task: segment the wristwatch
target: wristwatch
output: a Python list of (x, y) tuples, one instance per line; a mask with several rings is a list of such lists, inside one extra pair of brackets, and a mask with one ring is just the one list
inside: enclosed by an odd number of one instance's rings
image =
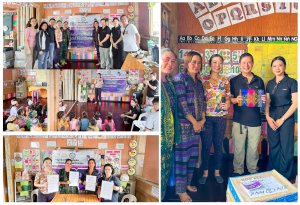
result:
[(281, 117), (283, 118), (281, 118), (284, 123), (285, 119), (286, 118)]

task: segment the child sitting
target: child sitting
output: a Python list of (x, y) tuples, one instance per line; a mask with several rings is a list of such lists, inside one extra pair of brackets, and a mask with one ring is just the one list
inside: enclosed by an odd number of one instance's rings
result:
[(97, 125), (97, 122), (95, 118), (93, 118), (90, 120), (90, 125), (88, 126), (94, 129), (94, 130), (99, 132), (99, 128), (95, 125)]
[(63, 107), (62, 102), (59, 102), (59, 111), (63, 111), (63, 113), (66, 109), (67, 106), (66, 103)]
[(96, 125), (99, 129), (100, 130), (102, 131), (103, 130), (102, 127), (102, 119), (100, 118), (100, 114), (101, 115), (99, 111), (95, 111), (97, 112), (94, 112), (94, 118), (96, 119), (97, 123)]
[(26, 130), (23, 128), (20, 130), (19, 126), (18, 125), (18, 120), (16, 116), (14, 115), (10, 115), (6, 122), (7, 122), (7, 131), (24, 131)]
[[(11, 104), (12, 106), (10, 110), (10, 115), (15, 115), (17, 118), (17, 114), (18, 108), (16, 107), (20, 105), (19, 104), (17, 101), (13, 100), (12, 99)], [(23, 106), (19, 107), (22, 108), (23, 108)]]
[(28, 120), (29, 116), (28, 118), (28, 113), (32, 111), (33, 109), (34, 111), (34, 105), (28, 105), (30, 106), (26, 107), (26, 120)]
[(86, 131), (89, 126), (89, 120), (87, 118), (88, 116), (86, 112), (84, 111), (82, 114), (83, 118), (79, 121), (80, 126), (81, 124), (80, 130), (82, 131)]
[(108, 124), (111, 126), (111, 131), (115, 131), (115, 127), (114, 120), (111, 118), (113, 118), (113, 114), (110, 112), (108, 112), (106, 116), (107, 120), (106, 118), (105, 121), (103, 125), (102, 126), (103, 130), (105, 130), (105, 125)]
[(69, 127), (69, 131), (71, 131), (75, 129), (76, 130), (80, 130), (79, 120), (79, 116), (77, 119), (76, 116), (75, 112), (71, 112), (70, 115)]
[(43, 106), (39, 103), (41, 102), (37, 102), (35, 105), (35, 110), (37, 111), (37, 115), (40, 116), (42, 116), (42, 112)]
[(47, 117), (47, 105), (48, 104), (44, 105), (43, 110), (43, 118), (46, 119)]
[(33, 110), (29, 112), (28, 115), (28, 119), (26, 125), (29, 131), (31, 130), (31, 125), (32, 127), (31, 121), (37, 117), (37, 112), (34, 110)]
[(25, 113), (24, 111), (21, 107), (17, 112), (18, 116), (17, 119), (18, 117), (18, 124), (19, 128), (24, 128), (26, 127), (26, 123), (27, 121), (25, 115), (24, 117)]
[(59, 111), (57, 114), (58, 122), (57, 120), (57, 125), (58, 129), (61, 127), (65, 126), (67, 129), (68, 131), (69, 129), (69, 122), (68, 124), (69, 120), (69, 119), (70, 118), (65, 116), (63, 111)]
[(60, 127), (58, 131), (68, 131), (66, 127), (65, 126), (61, 126), (63, 127)]
[(44, 119), (42, 116), (38, 116), (39, 124), (38, 126), (42, 128), (43, 131), (47, 131), (47, 124), (44, 123), (45, 120)]
[(85, 130), (88, 131), (96, 131), (91, 127), (89, 127)]
[(35, 118), (31, 120), (31, 126), (32, 124), (30, 132), (31, 131), (40, 132), (44, 131), (41, 129), (43, 128), (38, 126), (39, 124), (39, 120), (36, 118)]
[(105, 131), (112, 131), (111, 128), (110, 124), (105, 124)]

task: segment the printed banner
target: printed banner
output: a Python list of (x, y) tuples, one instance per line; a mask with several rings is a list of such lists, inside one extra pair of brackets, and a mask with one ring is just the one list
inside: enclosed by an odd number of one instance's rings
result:
[(96, 167), (97, 169), (101, 169), (101, 153), (98, 151), (79, 151), (75, 152), (64, 150), (53, 150), (52, 153), (52, 168), (55, 169), (60, 169), (65, 167), (65, 160), (67, 159), (71, 159), (72, 161), (72, 168), (76, 169), (87, 169), (88, 167), (88, 160), (91, 159), (95, 159), (96, 163)]
[(96, 79), (97, 77), (97, 73), (101, 73), (101, 78), (102, 76), (103, 80), (102, 92), (110, 92), (125, 93), (126, 89), (126, 85), (127, 81), (126, 76), (126, 70), (92, 70), (92, 79)]

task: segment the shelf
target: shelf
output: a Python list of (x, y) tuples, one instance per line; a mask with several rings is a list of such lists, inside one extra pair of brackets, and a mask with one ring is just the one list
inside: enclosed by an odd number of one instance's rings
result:
[[(32, 190), (25, 190), (28, 191), (34, 191)], [(17, 191), (16, 193), (21, 193)], [(22, 190), (22, 192), (23, 192), (23, 191)]]
[(25, 200), (15, 201), (18, 202), (31, 202), (31, 199), (27, 199)]

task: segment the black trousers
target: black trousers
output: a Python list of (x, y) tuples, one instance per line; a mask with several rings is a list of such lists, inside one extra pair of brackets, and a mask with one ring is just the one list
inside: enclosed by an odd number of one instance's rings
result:
[(97, 101), (101, 101), (101, 96), (102, 88), (95, 88), (95, 99), (96, 103)]
[(122, 66), (124, 61), (123, 42), (124, 41), (122, 41), (118, 43), (117, 46), (118, 49), (116, 49), (112, 46), (113, 62), (113, 69), (121, 69)]
[[(267, 127), (267, 131), (269, 146), (269, 166), (270, 170), (274, 169), (286, 178), (288, 179), (292, 173), (293, 167), (294, 145), (294, 131), (295, 123), (294, 114), (284, 121), (284, 123), (274, 132), (268, 123)], [(272, 111), (273, 112), (281, 112), (276, 109)], [(275, 122), (278, 118), (274, 117)], [(270, 109), (270, 111), (270, 117), (272, 114)], [(273, 117), (275, 115), (277, 114), (273, 113)]]

